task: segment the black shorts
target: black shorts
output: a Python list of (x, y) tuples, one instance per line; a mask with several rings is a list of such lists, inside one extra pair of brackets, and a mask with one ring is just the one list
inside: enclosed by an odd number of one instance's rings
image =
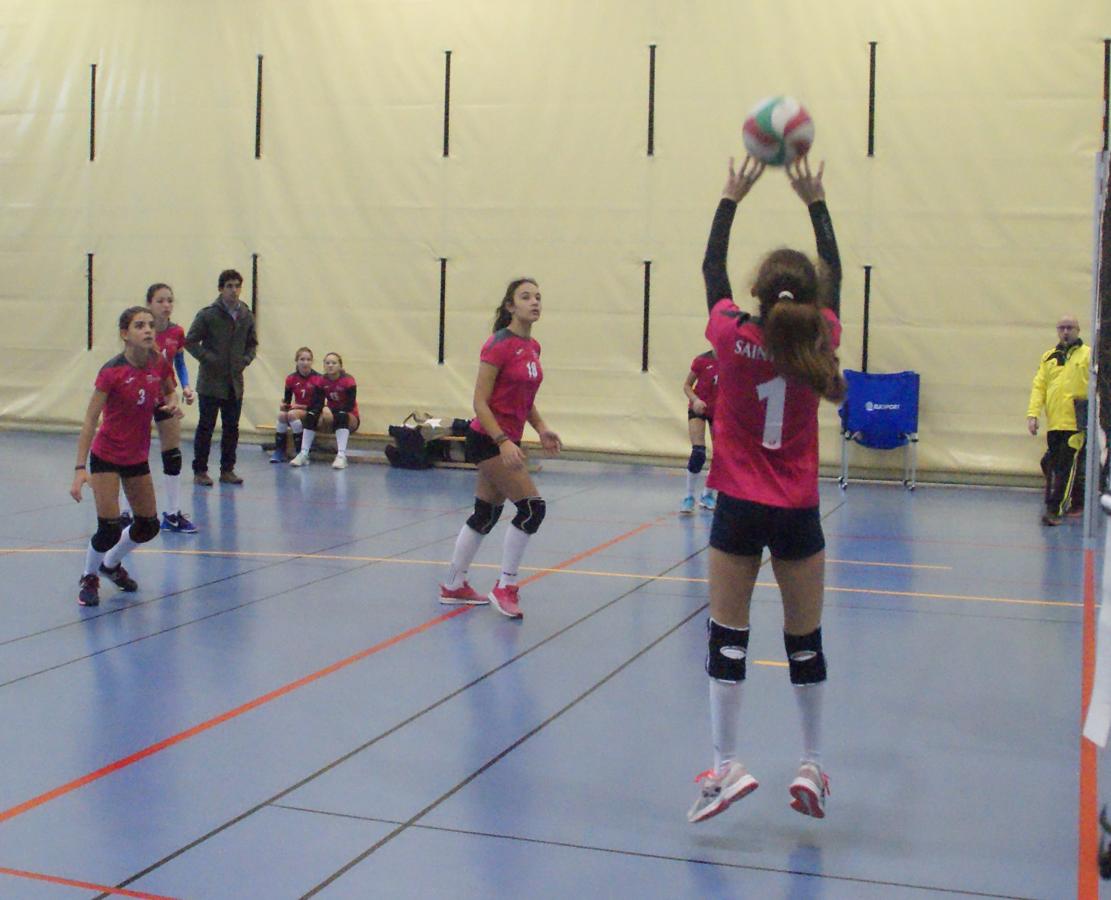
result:
[(96, 474), (112, 472), (118, 473), (121, 478), (133, 478), (150, 474), (149, 462), (145, 461), (141, 463), (128, 465), (122, 465), (105, 460), (90, 452), (88, 470), (90, 474)]
[(704, 414), (696, 413), (693, 410), (688, 408), (688, 420), (701, 419), (711, 424), (713, 420), (712, 417)]
[(488, 434), (478, 432), (468, 426), (465, 442), (465, 461), (476, 465), (489, 459), (500, 456), (500, 447)]
[(153, 418), (156, 423), (159, 423), (174, 418), (173, 413), (169, 412), (165, 407), (161, 406), (155, 409)]
[(711, 547), (732, 555), (759, 556), (767, 546), (774, 558), (784, 560), (798, 560), (807, 558), (825, 549), (825, 541), (818, 507), (796, 509), (780, 508), (735, 498), (719, 492), (709, 542)]

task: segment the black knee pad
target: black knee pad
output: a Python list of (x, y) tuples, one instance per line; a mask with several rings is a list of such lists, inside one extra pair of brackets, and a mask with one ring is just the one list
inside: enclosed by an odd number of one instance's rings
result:
[(164, 474), (168, 476), (175, 476), (180, 475), (182, 468), (182, 455), (179, 448), (175, 448), (161, 453)]
[(129, 529), (129, 536), (135, 543), (140, 544), (148, 542), (160, 533), (160, 525), (159, 520), (155, 517), (149, 517), (137, 516), (133, 522)]
[(468, 518), (466, 523), (468, 527), (480, 534), (485, 535), (490, 533), (499, 519), (503, 509), (503, 504), (493, 505), (487, 501), (475, 498), (474, 513)]
[(512, 521), (512, 525), (529, 535), (535, 534), (539, 529), (546, 513), (546, 505), (544, 499), (537, 497), (528, 497), (516, 502), (517, 514)]
[(335, 411), (333, 415), (334, 430), (349, 428), (349, 413), (345, 411)]
[(784, 633), (784, 642), (788, 660), (791, 682), (795, 685), (819, 684), (827, 679), (826, 662), (822, 648), (821, 627), (808, 634), (799, 636)]
[(745, 680), (747, 652), (750, 630), (746, 629), (735, 629), (722, 625), (711, 618), (707, 620), (708, 640), (708, 653), (706, 663), (706, 671), (709, 676), (720, 681), (735, 683)]
[(98, 518), (98, 528), (91, 540), (91, 545), (96, 552), (105, 553), (117, 543), (122, 533), (122, 528), (118, 518)]
[(706, 449), (704, 445), (693, 445), (688, 464), (688, 471), (694, 474), (701, 472), (706, 460)]
[(321, 410), (311, 409), (304, 416), (302, 420), (304, 429), (316, 431), (319, 421)]

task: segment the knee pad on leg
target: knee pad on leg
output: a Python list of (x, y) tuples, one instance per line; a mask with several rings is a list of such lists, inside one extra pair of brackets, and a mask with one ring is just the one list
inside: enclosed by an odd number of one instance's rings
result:
[(791, 681), (795, 685), (819, 684), (827, 679), (826, 662), (822, 648), (821, 627), (808, 634), (798, 636), (784, 633), (784, 641), (787, 654)]
[(122, 533), (122, 528), (118, 518), (98, 518), (98, 528), (91, 540), (91, 545), (96, 552), (105, 553), (117, 543)]
[(517, 513), (512, 521), (512, 525), (529, 535), (535, 534), (539, 529), (546, 513), (546, 502), (540, 497), (528, 497), (516, 502)]
[(490, 533), (499, 519), (503, 509), (503, 504), (495, 505), (476, 497), (473, 514), (467, 520), (466, 525), (481, 535), (485, 535)]
[(175, 476), (180, 475), (182, 468), (182, 455), (179, 448), (175, 448), (161, 453), (164, 474), (168, 476)]
[(322, 411), (313, 409), (306, 412), (303, 418), (303, 428), (316, 432), (321, 412)]
[(337, 411), (333, 413), (333, 426), (334, 430), (345, 429), (349, 428), (349, 414), (345, 411)]
[(750, 630), (729, 628), (709, 618), (707, 622), (708, 638), (708, 653), (706, 663), (706, 671), (710, 677), (721, 681), (735, 683), (745, 680), (747, 652)]
[(137, 516), (129, 529), (129, 536), (135, 543), (140, 544), (148, 542), (160, 533), (160, 525), (159, 520), (155, 517), (149, 517)]
[(688, 464), (688, 471), (694, 474), (700, 473), (706, 461), (706, 448), (702, 445), (693, 445)]

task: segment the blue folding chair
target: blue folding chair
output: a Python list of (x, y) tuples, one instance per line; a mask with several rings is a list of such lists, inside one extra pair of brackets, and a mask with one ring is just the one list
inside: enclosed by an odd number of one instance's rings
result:
[(911, 491), (916, 487), (919, 393), (920, 375), (912, 371), (887, 374), (876, 374), (845, 370), (844, 375), (848, 384), (847, 397), (839, 411), (842, 425), (841, 472), (839, 483), (843, 490), (848, 485), (848, 443), (852, 441), (869, 448), (882, 450), (904, 447), (904, 487)]

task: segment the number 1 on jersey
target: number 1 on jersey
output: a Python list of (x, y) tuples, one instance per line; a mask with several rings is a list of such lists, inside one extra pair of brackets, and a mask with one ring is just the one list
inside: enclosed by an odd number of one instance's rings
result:
[(769, 381), (762, 383), (757, 386), (758, 399), (767, 403), (763, 433), (762, 443), (765, 448), (773, 450), (780, 448), (782, 441), (783, 423), (786, 394), (786, 380), (782, 377), (777, 377)]

